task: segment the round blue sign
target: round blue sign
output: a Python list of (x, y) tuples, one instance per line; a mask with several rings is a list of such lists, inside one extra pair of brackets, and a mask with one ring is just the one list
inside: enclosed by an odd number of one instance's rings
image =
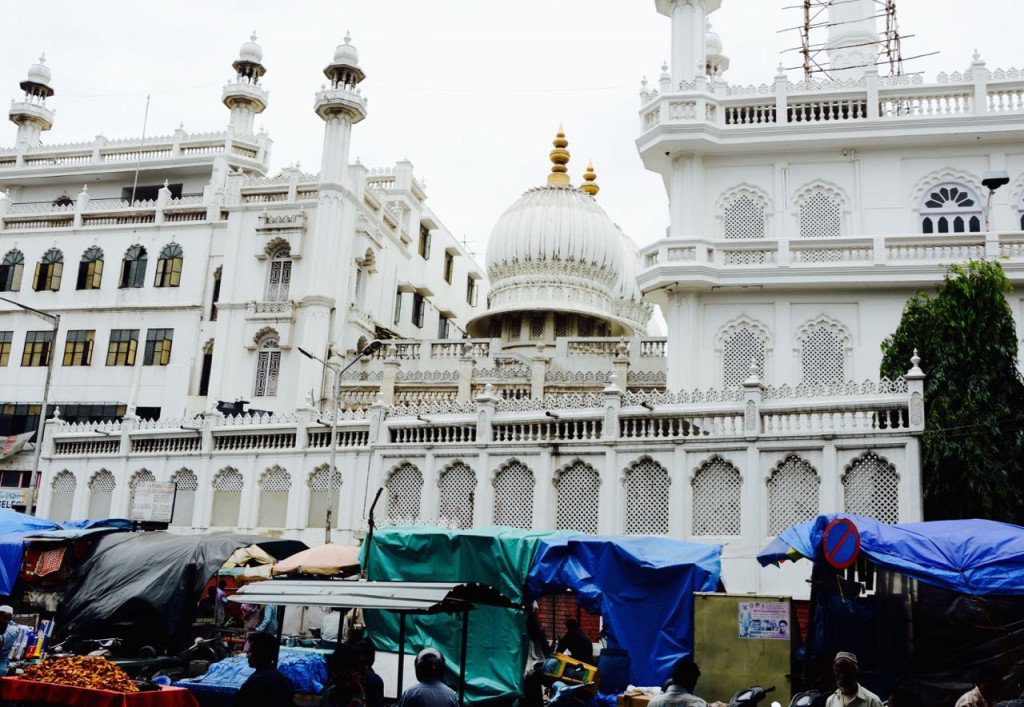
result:
[(822, 541), (822, 547), (825, 559), (828, 564), (837, 569), (846, 569), (855, 563), (859, 554), (860, 546), (859, 532), (853, 522), (848, 519), (841, 518), (831, 521), (826, 527)]

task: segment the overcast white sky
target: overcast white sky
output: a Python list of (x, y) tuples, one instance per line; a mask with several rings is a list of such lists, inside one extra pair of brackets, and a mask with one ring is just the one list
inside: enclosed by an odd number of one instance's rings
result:
[[(524, 190), (542, 184), (549, 169), (547, 154), (558, 124), (564, 122), (573, 158), (569, 173), (577, 184), (588, 159), (593, 159), (602, 190), (598, 198), (609, 214), (642, 246), (660, 237), (667, 223), (666, 199), (660, 177), (644, 170), (633, 146), (638, 133), (639, 81), (645, 73), (654, 85), (670, 44), (669, 19), (656, 13), (653, 0), (348, 0), (288, 2), (265, 0), (181, 0), (171, 3), (106, 0), (48, 0), (44, 3), (10, 3), (4, 8), (0, 84), (13, 99), (29, 65), (44, 50), (53, 73), (55, 126), (43, 139), (47, 144), (88, 140), (100, 132), (110, 138), (140, 135), (146, 94), (152, 94), (148, 134), (169, 134), (182, 121), (189, 132), (224, 129), (229, 115), (219, 99), (240, 45), (255, 28), (264, 51), (270, 106), (257, 120), (273, 137), (273, 170), (298, 161), (306, 171), (319, 171), (322, 124), (312, 111), (313, 97), (335, 48), (349, 29), (368, 78), (362, 85), (369, 102), (369, 118), (355, 127), (351, 158), (382, 167), (407, 156), (426, 183), (430, 204), (453, 234), (467, 238), (482, 261), (486, 240), (496, 219)], [(1001, 0), (898, 0), (900, 27), (905, 36), (904, 56), (940, 50), (940, 54), (907, 63), (907, 71), (923, 71), (930, 81), (938, 71), (964, 70), (977, 47), (992, 69), (1024, 63), (1014, 37), (1024, 25), (1024, 3)], [(771, 82), (783, 48), (797, 46), (797, 33), (776, 31), (800, 23), (796, 0), (723, 0), (723, 8), (711, 16), (733, 65), (725, 78), (740, 84)], [(15, 127), (7, 123), (0, 146), (14, 143)], [(795, 54), (786, 54), (786, 65), (799, 63)]]

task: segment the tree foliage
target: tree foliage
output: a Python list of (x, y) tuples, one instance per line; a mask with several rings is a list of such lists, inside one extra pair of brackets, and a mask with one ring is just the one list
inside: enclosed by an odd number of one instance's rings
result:
[(1013, 317), (1005, 295), (1012, 287), (998, 262), (986, 261), (951, 266), (935, 297), (919, 293), (906, 304), (898, 330), (883, 342), (881, 376), (893, 378), (903, 375), (916, 348), (927, 376), (925, 383), (926, 424), (923, 440), (922, 473), (925, 518), (929, 520), (976, 517), (1024, 523), (1024, 382), (1017, 367), (1018, 343)]

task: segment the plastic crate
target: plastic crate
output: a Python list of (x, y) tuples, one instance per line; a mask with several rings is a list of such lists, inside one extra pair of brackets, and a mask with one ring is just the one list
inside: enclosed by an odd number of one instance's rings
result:
[(599, 672), (596, 666), (582, 662), (564, 654), (556, 653), (544, 663), (544, 669), (545, 683), (550, 686), (554, 681), (559, 681), (571, 686), (592, 683), (595, 691), (599, 683)]

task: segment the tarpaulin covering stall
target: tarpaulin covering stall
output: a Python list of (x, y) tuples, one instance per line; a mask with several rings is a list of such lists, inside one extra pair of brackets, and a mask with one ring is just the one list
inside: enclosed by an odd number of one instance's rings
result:
[(177, 535), (161, 532), (110, 535), (100, 539), (67, 585), (66, 598), (57, 616), (57, 623), (64, 635), (75, 634), (81, 637), (117, 636), (154, 645), (179, 645), (187, 641), (199, 595), (209, 579), (238, 548), (257, 543), (271, 555), (286, 556), (304, 548), (304, 543), (241, 535)]
[(8, 509), (0, 509), (0, 595), (9, 596), (13, 589), (23, 562), (25, 538), (31, 537), (73, 540), (83, 535), (100, 532), (113, 532), (131, 529), (132, 524), (129, 520), (113, 519), (57, 522), (16, 512)]
[[(489, 585), (517, 604), (523, 601), (525, 581), (540, 542), (559, 534), (505, 528), (453, 531), (431, 527), (377, 528), (369, 550), (364, 549), (363, 563), (367, 566), (368, 579), (416, 582), (474, 582)], [(520, 694), (527, 642), (524, 611), (484, 606), (474, 610), (469, 624), (466, 693), (468, 702), (512, 698)], [(407, 649), (413, 652), (427, 646), (437, 647), (445, 655), (450, 672), (459, 663), (461, 626), (459, 617), (453, 615), (417, 617), (408, 624)], [(368, 610), (364, 612), (368, 632), (379, 649), (396, 653), (400, 619), (393, 614)], [(453, 684), (457, 677), (453, 672), (449, 677)]]
[[(838, 650), (851, 650), (858, 654), (865, 684), (883, 696), (902, 690), (929, 704), (950, 704), (971, 687), (971, 675), (983, 665), (1003, 669), (1005, 689), (1010, 690), (1024, 659), (1024, 528), (987, 520), (943, 521), (890, 525), (866, 518), (846, 514), (822, 516), (784, 531), (757, 558), (764, 565), (803, 558), (814, 560), (811, 624), (802, 657), (810, 680), (829, 681), (831, 657)], [(825, 560), (821, 544), (826, 526), (837, 517), (852, 520), (860, 537), (860, 561), (847, 571), (834, 570)]]
[(570, 536), (543, 539), (527, 578), (527, 599), (570, 589), (577, 594), (577, 601), (585, 610), (602, 615), (609, 648), (626, 650), (631, 659), (631, 682), (636, 685), (662, 685), (671, 675), (673, 665), (679, 658), (693, 653), (694, 592), (716, 591), (720, 574), (721, 545), (700, 545), (662, 538)]

